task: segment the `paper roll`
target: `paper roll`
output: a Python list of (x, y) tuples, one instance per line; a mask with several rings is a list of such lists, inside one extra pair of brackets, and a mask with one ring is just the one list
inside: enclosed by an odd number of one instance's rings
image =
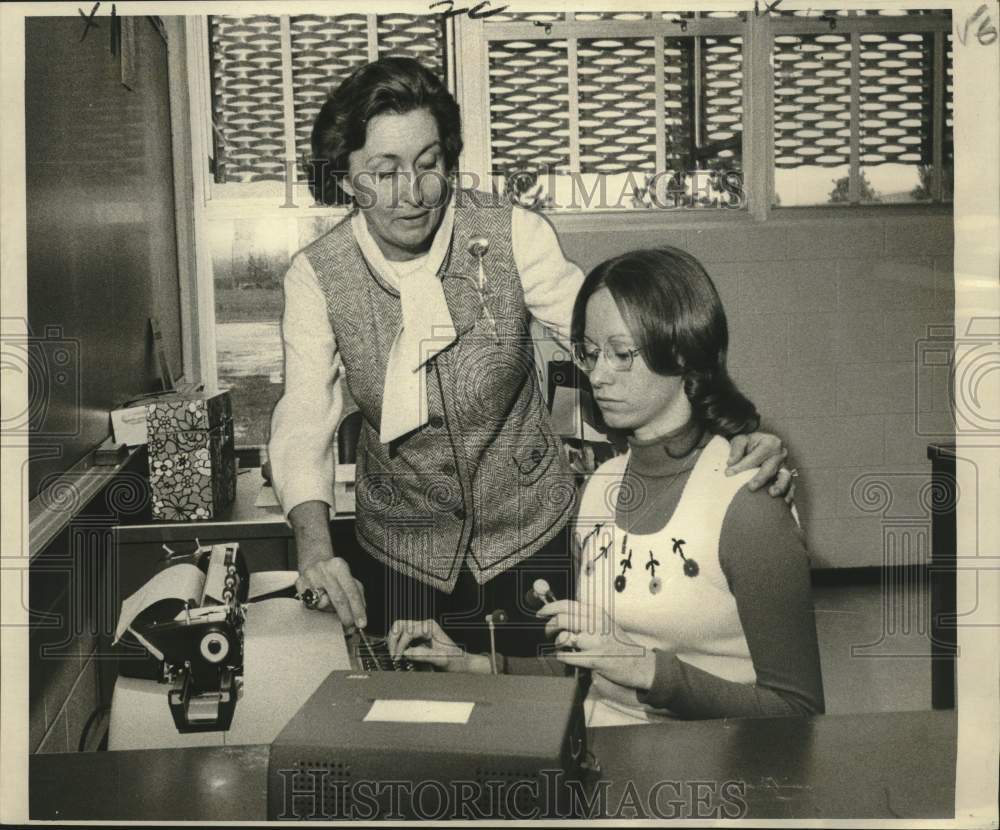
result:
[(203, 593), (205, 579), (205, 575), (197, 566), (187, 563), (181, 563), (169, 567), (159, 572), (136, 592), (123, 601), (114, 640), (115, 644), (130, 627), (137, 616), (157, 602), (170, 599), (198, 604)]

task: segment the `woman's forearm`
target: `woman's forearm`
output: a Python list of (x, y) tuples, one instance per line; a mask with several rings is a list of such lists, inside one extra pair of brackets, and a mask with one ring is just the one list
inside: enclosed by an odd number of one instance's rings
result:
[(812, 714), (823, 711), (822, 700), (816, 701), (797, 689), (782, 689), (754, 684), (733, 682), (704, 671), (678, 658), (672, 653), (656, 651), (657, 665), (653, 683), (648, 692), (639, 692), (636, 697), (640, 703), (656, 709), (664, 709), (681, 718), (706, 719), (729, 717), (762, 717)]
[(314, 564), (325, 559), (331, 559), (334, 555), (329, 528), (329, 505), (321, 501), (315, 500), (300, 503), (292, 509), (288, 517), (293, 529), (296, 541), (298, 569), (301, 571)]
[(334, 437), (343, 407), (343, 371), (336, 343), (326, 311), (324, 296), (306, 257), (301, 255), (294, 258), (284, 280), (285, 308), (282, 320), (282, 333), (284, 357), (284, 390), (272, 413), (268, 448), (274, 491), (287, 517), (301, 503), (318, 500), (333, 504), (335, 457)]

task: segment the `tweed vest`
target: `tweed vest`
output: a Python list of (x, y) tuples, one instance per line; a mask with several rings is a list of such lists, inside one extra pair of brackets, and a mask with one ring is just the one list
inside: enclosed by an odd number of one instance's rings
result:
[[(328, 315), (346, 373), (346, 383), (363, 416), (356, 471), (356, 528), (359, 545), (386, 565), (447, 593), (453, 590), (464, 560), (480, 585), (535, 553), (563, 528), (575, 504), (575, 487), (552, 432), (534, 368), (534, 352), (520, 278), (512, 252), (512, 207), (487, 194), (457, 191), (453, 237), (439, 275), (458, 338), (426, 364), (426, 425), (386, 445), (378, 439), (388, 353), (401, 324), (400, 295), (367, 265), (346, 219), (304, 250), (325, 296)], [(469, 251), (471, 241), (482, 236), (490, 240), (483, 262), (487, 289), (480, 294), (478, 277), (479, 259)], [(495, 327), (482, 309), (491, 311)]]

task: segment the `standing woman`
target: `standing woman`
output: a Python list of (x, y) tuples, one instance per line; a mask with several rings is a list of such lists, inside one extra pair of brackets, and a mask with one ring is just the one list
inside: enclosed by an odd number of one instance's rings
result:
[[(353, 203), (352, 215), (296, 255), (286, 276), (284, 317), (285, 391), (273, 414), (269, 452), (275, 490), (296, 536), (300, 588), (319, 589), (320, 607), (335, 609), (346, 627), (372, 625), (382, 632), (395, 618), (435, 618), (470, 648), (485, 648), (483, 615), (502, 607), (513, 619), (508, 631), (527, 619), (517, 601), (534, 578), (545, 577), (560, 596), (568, 596), (570, 564), (565, 528), (576, 501), (572, 477), (561, 457), (536, 378), (529, 327), (532, 316), (566, 339), (582, 272), (565, 260), (552, 227), (540, 216), (484, 194), (450, 187), (462, 146), (458, 105), (440, 81), (415, 60), (387, 57), (357, 69), (325, 103), (313, 128), (313, 193), (320, 203)], [(342, 410), (345, 381), (364, 418), (357, 454), (356, 536), (362, 552), (348, 561), (332, 551), (327, 508), (333, 503), (334, 433)], [(774, 436), (755, 435), (743, 445), (755, 448), (740, 468), (765, 464), (758, 483), (771, 481), (785, 453)], [(503, 644), (511, 653), (534, 649), (522, 630)], [(772, 492), (786, 492), (790, 479), (781, 475)]]

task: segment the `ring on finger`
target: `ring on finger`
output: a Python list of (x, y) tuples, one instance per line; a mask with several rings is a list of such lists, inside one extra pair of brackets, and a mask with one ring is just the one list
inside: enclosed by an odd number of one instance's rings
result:
[(306, 588), (302, 593), (301, 598), (306, 607), (312, 609), (316, 609), (322, 600), (327, 594), (326, 590), (320, 586), (313, 588)]

